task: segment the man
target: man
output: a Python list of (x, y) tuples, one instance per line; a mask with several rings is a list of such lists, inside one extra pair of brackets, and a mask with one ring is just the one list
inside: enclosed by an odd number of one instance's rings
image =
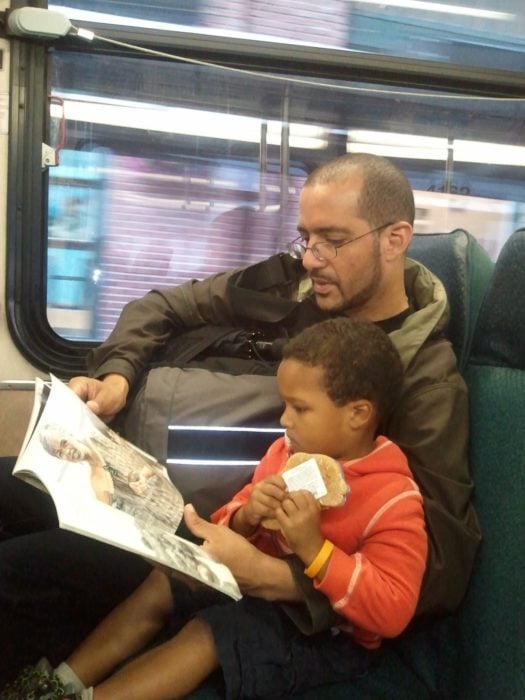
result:
[[(270, 327), (274, 337), (295, 335), (302, 328), (332, 315), (343, 314), (376, 322), (390, 334), (402, 358), (405, 372), (403, 392), (397, 409), (381, 431), (403, 448), (424, 497), (425, 516), (429, 537), (429, 556), (417, 613), (427, 615), (454, 609), (460, 603), (466, 588), (480, 536), (477, 520), (469, 500), (472, 488), (467, 462), (468, 406), (466, 387), (457, 371), (453, 351), (444, 336), (448, 319), (448, 307), (444, 287), (426, 268), (404, 257), (412, 235), (414, 204), (411, 188), (403, 174), (386, 159), (364, 154), (347, 154), (320, 167), (307, 178), (300, 199), (298, 230), (300, 237), (293, 248), (302, 258), (302, 268), (285, 256), (279, 257), (280, 276), (266, 278), (264, 263), (243, 270), (219, 274), (200, 282), (189, 282), (174, 290), (154, 291), (126, 306), (112, 334), (89, 358), (90, 376), (71, 379), (71, 387), (106, 421), (112, 420), (126, 405), (127, 397), (154, 354), (183, 330), (206, 323), (228, 326)], [(44, 626), (41, 602), (69, 617), (67, 631), (55, 626), (55, 639), (46, 638), (37, 649), (55, 649), (61, 657), (121, 598), (127, 595), (146, 572), (142, 562), (120, 559), (116, 571), (114, 553), (101, 550), (101, 545), (74, 545), (64, 532), (49, 531), (5, 542), (0, 551), (0, 592), (0, 628), (30, 629), (34, 640)], [(226, 561), (247, 591), (253, 587), (266, 598), (302, 602), (299, 624), (314, 631), (331, 624), (331, 618), (295, 559), (277, 560), (247, 551), (243, 542), (228, 543), (227, 550), (236, 554)], [(282, 319), (268, 324), (264, 306), (252, 306), (250, 319), (240, 311), (247, 296), (253, 297), (253, 279), (262, 282), (263, 292), (282, 301)], [(31, 659), (27, 636), (17, 631), (17, 658), (32, 661), (40, 655), (34, 647)], [(96, 619), (86, 599), (90, 585), (85, 579), (98, 580)], [(21, 617), (2, 611), (14, 600)], [(253, 556), (263, 557), (254, 567)], [(61, 587), (70, 591), (66, 600)]]

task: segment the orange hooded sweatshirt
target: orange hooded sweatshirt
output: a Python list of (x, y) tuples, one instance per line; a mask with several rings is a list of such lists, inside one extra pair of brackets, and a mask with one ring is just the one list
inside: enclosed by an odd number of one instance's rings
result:
[[(406, 458), (399, 448), (386, 438), (381, 436), (376, 439), (374, 451), (364, 457), (341, 464), (349, 490), (344, 506), (322, 509), (320, 524), (323, 536), (333, 542), (335, 546), (322, 581), (314, 580), (314, 586), (325, 595), (341, 618), (340, 628), (354, 637), (357, 642), (368, 648), (378, 648), (382, 638), (397, 636), (404, 630), (415, 612), (427, 556), (427, 543), (421, 494), (412, 477)], [(247, 502), (254, 484), (281, 470), (290, 454), (284, 438), (280, 438), (272, 444), (254, 472), (253, 480), (210, 517), (214, 523), (228, 525), (233, 514)], [(259, 549), (273, 556), (282, 557), (291, 553), (283, 534), (259, 528), (249, 539)]]

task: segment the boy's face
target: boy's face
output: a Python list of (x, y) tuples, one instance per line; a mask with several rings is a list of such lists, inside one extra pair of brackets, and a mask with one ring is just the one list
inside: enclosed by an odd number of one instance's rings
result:
[(327, 394), (322, 385), (323, 372), (321, 368), (307, 365), (293, 359), (286, 359), (281, 362), (277, 374), (278, 388), (285, 405), (280, 421), (286, 432), (294, 452), (320, 453), (340, 460), (347, 456), (352, 433), (348, 429), (348, 408), (344, 406), (337, 406)]

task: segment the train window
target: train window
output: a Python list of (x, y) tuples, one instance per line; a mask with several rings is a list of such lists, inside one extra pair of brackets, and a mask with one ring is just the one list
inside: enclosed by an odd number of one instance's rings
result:
[(442, 0), (438, 2), (427, 0), (326, 0), (322, 3), (311, 0), (288, 0), (284, 2), (270, 2), (262, 0), (180, 0), (176, 4), (171, 0), (156, 0), (155, 4), (116, 0), (54, 0), (50, 7), (66, 7), (70, 17), (112, 23), (126, 23), (130, 26), (149, 26), (160, 30), (172, 27), (189, 27), (232, 36), (248, 36), (299, 43), (321, 44), (344, 49), (425, 60), (519, 71), (525, 70), (525, 6), (521, 0), (506, 0), (496, 3), (491, 0)]
[[(298, 18), (307, 6), (315, 19), (313, 3), (290, 1), (286, 17), (296, 17), (277, 41), (264, 12), (252, 16), (253, 37), (224, 39), (230, 31), (248, 32), (247, 26), (220, 27), (203, 16), (219, 17), (217, 1), (181, 2), (155, 17), (164, 0), (151, 4), (94, 1), (67, 3), (73, 23), (96, 30), (92, 44), (72, 35), (48, 49), (39, 42), (13, 42), (12, 68), (23, 77), (12, 83), (8, 241), (8, 308), (14, 336), (32, 362), (63, 376), (82, 371), (86, 349), (107, 337), (126, 302), (153, 288), (162, 288), (254, 261), (279, 251), (295, 236), (298, 195), (306, 174), (329, 158), (349, 151), (367, 151), (391, 157), (406, 172), (416, 192), (417, 232), (447, 231), (460, 226), (475, 234), (493, 258), (514, 229), (525, 224), (525, 188), (521, 174), (525, 151), (525, 105), (520, 78), (509, 71), (489, 71), (380, 56), (376, 53), (335, 50), (327, 31), (323, 45), (307, 46)], [(344, 2), (353, 13), (359, 2)], [(370, 13), (384, 8), (368, 3)]]
[(525, 219), (525, 193), (518, 170), (525, 157), (525, 146), (516, 145), (522, 138), (525, 110), (519, 102), (456, 100), (451, 95), (433, 96), (423, 91), (406, 93), (358, 84), (255, 77), (210, 66), (151, 61), (138, 58), (89, 55), (55, 50), (51, 89), (65, 115), (65, 143), (58, 166), (49, 170), (47, 314), (52, 329), (67, 338), (98, 340), (105, 338), (117, 320), (123, 304), (155, 287), (169, 286), (263, 258), (280, 250), (294, 234), (298, 190), (307, 172), (336, 152), (369, 150), (398, 160), (416, 188), (419, 215), (415, 226), (420, 232), (446, 230), (462, 226), (476, 233), (494, 258), (509, 232)]
[[(258, 260), (283, 249), (295, 225), (297, 193), (306, 172), (304, 159), (309, 150), (324, 150), (328, 144), (326, 128), (305, 122), (302, 113), (285, 125), (281, 117), (287, 101), (283, 85), (193, 66), (148, 62), (127, 58), (108, 58), (57, 52), (53, 62), (52, 94), (60, 99), (66, 120), (64, 148), (60, 152), (59, 165), (49, 170), (47, 318), (56, 332), (70, 338), (99, 339), (107, 337), (124, 303), (154, 287), (169, 286)], [(283, 133), (290, 156), (285, 179), (282, 174)]]

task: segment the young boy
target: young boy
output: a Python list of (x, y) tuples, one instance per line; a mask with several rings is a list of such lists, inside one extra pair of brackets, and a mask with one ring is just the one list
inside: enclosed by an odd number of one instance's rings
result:
[[(403, 372), (400, 359), (387, 334), (369, 322), (338, 318), (311, 326), (285, 345), (277, 382), (284, 406), (281, 422), (287, 434), (273, 443), (255, 471), (252, 481), (211, 517), (214, 522), (250, 539), (255, 547), (275, 557), (297, 554), (319, 593), (328, 598), (335, 613), (332, 628), (308, 637), (293, 621), (301, 599), (278, 601), (247, 594), (236, 603), (205, 587), (198, 588), (155, 568), (145, 582), (107, 617), (55, 673), (50, 668), (47, 684), (33, 680), (22, 680), (0, 695), (1, 700), (26, 697), (29, 686), (35, 698), (93, 698), (97, 700), (168, 700), (186, 696), (214, 671), (222, 668), (227, 698), (272, 698), (288, 696), (320, 684), (350, 679), (365, 672), (383, 638), (396, 636), (406, 627), (415, 610), (426, 560), (427, 546), (421, 497), (404, 456), (397, 446), (376, 433), (398, 398)], [(308, 490), (288, 492), (280, 472), (291, 453), (324, 454), (340, 462), (349, 490), (344, 505), (323, 509)], [(169, 640), (140, 655), (114, 673), (115, 668), (140, 651), (167, 626), (175, 633)], [(197, 535), (197, 515), (187, 506), (186, 523)], [(262, 523), (269, 517), (277, 520), (281, 531), (267, 530)]]

